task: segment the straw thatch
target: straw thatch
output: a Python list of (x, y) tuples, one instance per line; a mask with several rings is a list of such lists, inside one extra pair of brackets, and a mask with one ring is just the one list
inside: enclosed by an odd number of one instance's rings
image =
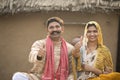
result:
[(120, 13), (120, 0), (0, 0), (0, 14), (8, 13), (12, 13), (12, 14), (20, 12), (29, 12), (44, 11), (73, 11), (88, 12), (94, 13), (95, 12), (104, 12), (109, 13), (111, 12)]

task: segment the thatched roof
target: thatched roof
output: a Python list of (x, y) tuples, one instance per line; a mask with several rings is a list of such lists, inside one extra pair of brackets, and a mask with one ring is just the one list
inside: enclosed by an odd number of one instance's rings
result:
[(119, 14), (120, 12), (120, 0), (0, 0), (0, 14), (9, 13), (13, 13), (11, 14), (22, 12), (29, 12), (44, 11), (73, 11), (88, 12), (94, 13), (95, 12), (108, 12), (106, 13), (114, 12)]

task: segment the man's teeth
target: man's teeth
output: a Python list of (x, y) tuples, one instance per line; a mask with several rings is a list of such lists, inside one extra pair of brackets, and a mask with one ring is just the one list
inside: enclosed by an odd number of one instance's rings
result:
[(52, 33), (55, 34), (59, 34), (56, 32)]

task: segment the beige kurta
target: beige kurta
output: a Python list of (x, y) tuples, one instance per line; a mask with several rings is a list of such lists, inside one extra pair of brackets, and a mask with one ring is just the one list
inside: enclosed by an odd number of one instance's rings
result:
[[(34, 43), (31, 48), (31, 51), (29, 55), (29, 62), (33, 63), (34, 65), (32, 69), (31, 70), (32, 73), (25, 73), (30, 79), (31, 80), (40, 80), (40, 78), (44, 70), (45, 64), (45, 60), (46, 56), (43, 57), (42, 60), (37, 60), (37, 56), (40, 48), (41, 48), (45, 47), (46, 41), (46, 39), (42, 39), (44, 40), (39, 40)], [(59, 63), (60, 58), (60, 54), (61, 42), (54, 42), (54, 52), (55, 66), (54, 64), (55, 68), (55, 72), (57, 70)], [(71, 58), (72, 54), (71, 54), (74, 47), (70, 44), (69, 43), (65, 43), (67, 44), (68, 53), (69, 61), (69, 73), (70, 71), (69, 75), (68, 80), (73, 80), (73, 77), (71, 73), (72, 73)]]

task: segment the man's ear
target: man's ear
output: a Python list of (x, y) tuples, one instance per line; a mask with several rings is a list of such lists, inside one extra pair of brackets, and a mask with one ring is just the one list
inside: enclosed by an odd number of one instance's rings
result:
[(49, 32), (47, 27), (46, 30), (48, 36), (49, 34)]
[(64, 26), (62, 26), (62, 32), (64, 32)]

